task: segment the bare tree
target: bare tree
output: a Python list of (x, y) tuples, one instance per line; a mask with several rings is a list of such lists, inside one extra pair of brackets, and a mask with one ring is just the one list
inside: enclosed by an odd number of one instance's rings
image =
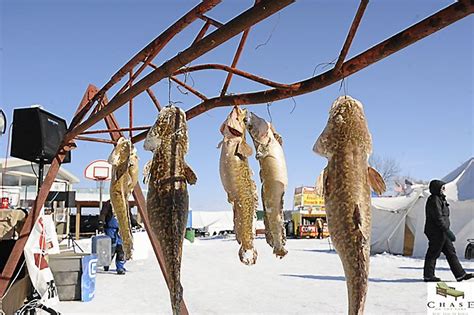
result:
[(399, 163), (395, 159), (387, 157), (381, 157), (377, 155), (372, 155), (369, 159), (369, 163), (372, 167), (378, 171), (386, 183), (398, 176), (401, 170)]

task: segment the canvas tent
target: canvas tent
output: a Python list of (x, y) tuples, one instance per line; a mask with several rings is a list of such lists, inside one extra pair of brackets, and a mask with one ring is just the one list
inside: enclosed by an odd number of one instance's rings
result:
[(197, 229), (206, 229), (212, 236), (214, 232), (219, 233), (220, 231), (224, 231), (233, 230), (233, 211), (190, 211), (190, 217), (191, 223), (191, 227)]
[[(423, 231), (425, 220), (425, 210), (426, 198), (430, 195), (427, 186), (415, 185), (411, 194), (407, 196), (388, 198), (390, 197), (372, 198), (372, 228), (371, 253), (387, 252), (395, 254), (403, 254), (408, 256), (421, 257), (425, 255), (428, 243)], [(451, 227), (457, 238), (454, 244), (459, 257), (463, 257), (465, 248), (467, 244), (467, 239), (474, 237), (474, 158), (471, 158), (441, 180), (446, 182), (446, 194), (450, 207), (451, 213), (450, 217)]]

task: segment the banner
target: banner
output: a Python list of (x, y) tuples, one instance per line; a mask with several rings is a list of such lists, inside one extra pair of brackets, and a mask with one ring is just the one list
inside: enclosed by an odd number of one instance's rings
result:
[(97, 255), (93, 254), (82, 257), (82, 265), (81, 288), (81, 301), (86, 302), (92, 300), (95, 294), (95, 283), (96, 275), (97, 259)]
[(29, 236), (24, 248), (24, 254), (30, 279), (34, 287), (41, 297), (41, 303), (48, 307), (58, 303), (59, 301), (57, 290), (52, 273), (47, 262), (46, 258), (50, 249), (56, 250), (54, 248), (57, 243), (57, 237), (55, 232), (53, 237), (50, 233), (48, 236), (47, 230), (51, 230), (52, 221), (50, 217), (45, 219), (44, 213), (44, 209), (42, 208), (39, 216)]

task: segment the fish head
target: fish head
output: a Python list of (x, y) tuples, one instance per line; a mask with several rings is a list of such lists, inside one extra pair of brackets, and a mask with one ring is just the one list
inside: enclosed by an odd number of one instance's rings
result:
[(235, 106), (225, 120), (221, 126), (220, 131), (225, 138), (229, 139), (238, 137), (239, 138), (244, 137), (245, 133), (245, 129), (246, 129), (244, 120), (247, 115), (247, 110), (239, 107)]
[(186, 152), (188, 148), (188, 138), (185, 112), (179, 108), (174, 106), (167, 106), (162, 109), (154, 125), (150, 129), (144, 143), (144, 149), (150, 151), (155, 151), (160, 148), (163, 144), (174, 140), (185, 147)]
[(328, 122), (325, 128), (313, 147), (314, 152), (325, 157), (330, 158), (336, 152), (340, 150), (349, 150), (358, 148), (364, 152), (368, 157), (372, 151), (372, 142), (362, 104), (361, 102), (349, 96), (341, 96), (333, 103), (330, 109)]
[(110, 155), (108, 159), (108, 161), (111, 165), (116, 166), (117, 166), (124, 163), (128, 163), (132, 150), (133, 145), (132, 144), (130, 140), (123, 137), (121, 137), (117, 142), (117, 143), (114, 149)]
[(248, 112), (245, 119), (245, 123), (250, 134), (252, 138), (253, 139), (257, 141), (261, 142), (267, 138), (268, 138), (268, 133), (270, 129), (270, 126), (268, 122), (264, 119), (259, 117), (255, 114), (251, 112)]

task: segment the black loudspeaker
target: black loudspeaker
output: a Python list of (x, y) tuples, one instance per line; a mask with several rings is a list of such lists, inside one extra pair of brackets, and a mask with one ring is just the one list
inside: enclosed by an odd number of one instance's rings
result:
[(74, 207), (76, 207), (76, 191), (59, 192), (57, 191), (50, 191), (47, 197), (46, 201), (65, 201), (65, 207), (69, 208)]
[[(55, 156), (60, 145), (67, 130), (66, 121), (63, 119), (45, 111), (37, 107), (29, 108), (15, 109), (13, 116), (13, 124), (11, 150), (11, 156), (37, 163), (42, 162), (45, 164), (50, 164)], [(69, 163), (71, 160), (70, 150), (62, 163)]]

